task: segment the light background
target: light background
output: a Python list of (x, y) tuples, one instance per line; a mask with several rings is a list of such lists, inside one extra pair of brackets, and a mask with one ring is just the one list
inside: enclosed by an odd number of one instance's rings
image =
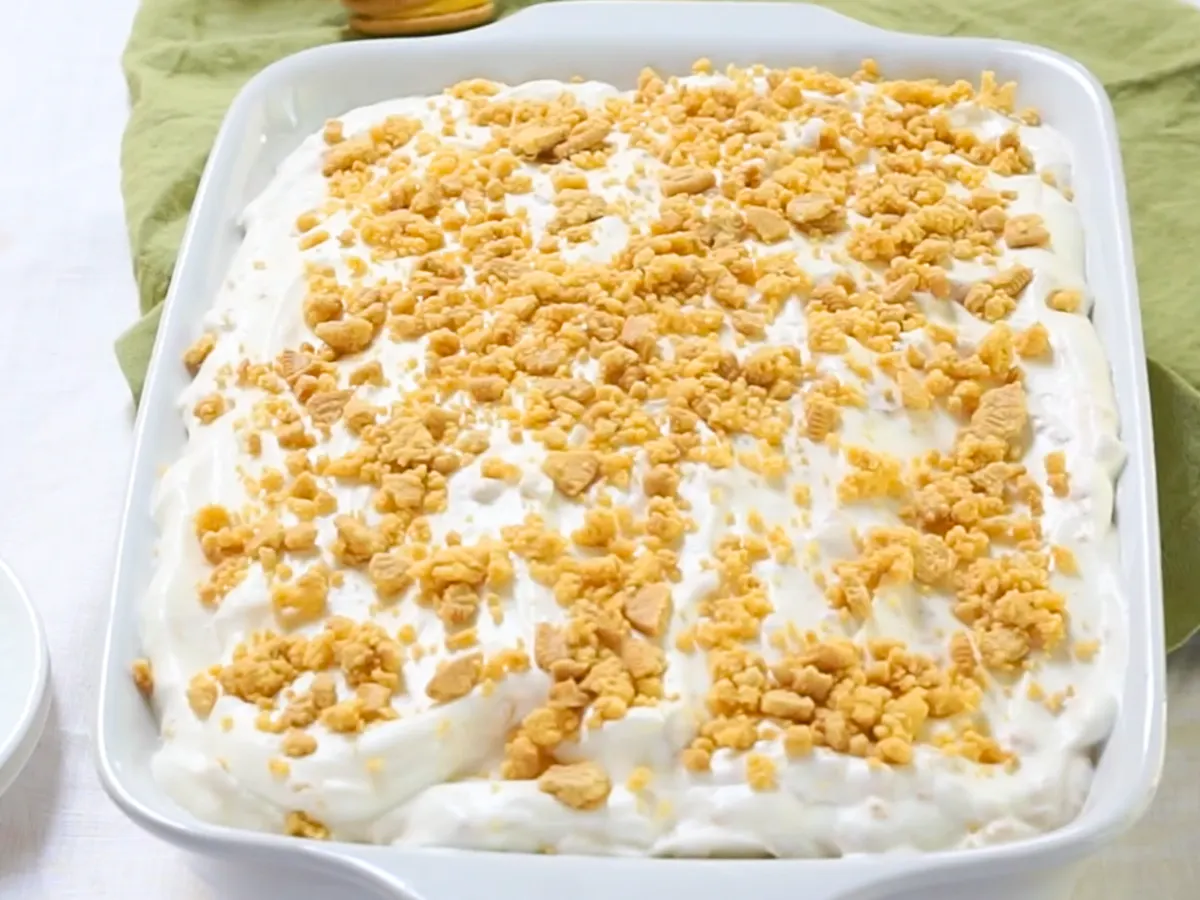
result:
[[(0, 552), (21, 578), (46, 622), (52, 657), (54, 704), (47, 730), (28, 769), (0, 802), (0, 897), (15, 900), (143, 900), (236, 900), (338, 896), (329, 886), (266, 881), (257, 873), (213, 869), (140, 832), (108, 801), (95, 776), (89, 741), (113, 553), (131, 446), (132, 404), (112, 353), (112, 341), (136, 316), (136, 293), (130, 270), (119, 191), (118, 150), (128, 99), (118, 63), (137, 0), (3, 0), (0, 39)], [(1141, 896), (1171, 900), (1200, 894), (1200, 707), (1200, 643), (1194, 642), (1170, 660), (1170, 744), (1164, 783), (1149, 815), (1111, 854), (1087, 867), (1078, 900), (1122, 900)]]

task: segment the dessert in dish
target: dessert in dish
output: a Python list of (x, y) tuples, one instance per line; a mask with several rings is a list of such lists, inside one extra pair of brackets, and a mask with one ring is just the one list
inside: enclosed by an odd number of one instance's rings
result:
[(807, 69), (714, 71), (702, 60), (687, 78), (642, 73), (633, 91), (593, 82), (461, 83), (436, 96), (401, 99), (347, 113), (301, 144), (244, 214), (245, 239), (186, 363), (196, 376), (180, 400), (189, 441), (158, 487), (159, 558), (143, 609), (144, 658), (134, 672), (162, 720), (154, 775), (181, 805), (210, 822), (314, 838), (490, 849), (608, 854), (813, 856), (977, 846), (1052, 830), (1077, 814), (1091, 782), (1092, 755), (1109, 731), (1123, 665), (1111, 493), (1122, 459), (1107, 364), (1090, 321), (1069, 146), (1032, 111), (1014, 111), (1014, 85), (885, 81), (869, 61), (849, 79)]

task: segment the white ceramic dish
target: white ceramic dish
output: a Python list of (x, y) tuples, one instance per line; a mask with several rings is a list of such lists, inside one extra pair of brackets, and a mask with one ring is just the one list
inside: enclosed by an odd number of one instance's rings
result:
[[(668, 892), (693, 897), (803, 897), (812, 900), (1052, 898), (1066, 896), (1073, 866), (1127, 828), (1148, 805), (1161, 772), (1164, 724), (1164, 665), (1157, 519), (1149, 404), (1127, 213), (1115, 125), (1103, 88), (1078, 63), (1040, 48), (992, 40), (910, 36), (878, 30), (813, 6), (757, 3), (580, 2), (539, 5), (481, 30), (448, 36), (327, 46), (285, 59), (257, 75), (230, 109), (206, 168), (167, 299), (136, 429), (136, 452), (119, 554), (101, 686), (96, 751), (101, 778), (113, 799), (141, 826), (189, 850), (233, 860), (340, 874), (350, 888), (386, 896), (440, 900), (491, 897), (659, 898)], [(352, 108), (399, 96), (428, 93), (467, 77), (483, 76), (509, 82), (580, 75), (631, 87), (643, 65), (680, 74), (702, 55), (722, 64), (814, 65), (849, 73), (863, 57), (875, 57), (890, 77), (977, 78), (981, 68), (1021, 82), (1020, 104), (1033, 105), (1070, 140), (1076, 155), (1077, 200), (1086, 226), (1087, 275), (1096, 295), (1095, 323), (1112, 365), (1122, 430), (1131, 457), (1117, 488), (1117, 516), (1127, 608), (1128, 671), (1115, 730), (1103, 753), (1083, 814), (1062, 830), (1027, 841), (984, 849), (910, 857), (888, 856), (839, 860), (721, 861), (571, 858), (316, 843), (221, 828), (197, 821), (168, 800), (152, 779), (148, 763), (158, 740), (157, 724), (129, 678), (129, 664), (138, 654), (137, 605), (149, 579), (156, 537), (149, 501), (159, 468), (179, 454), (185, 435), (174, 404), (186, 376), (179, 357), (196, 334), (239, 241), (238, 216), (285, 156), (328, 118)]]
[(50, 667), (48, 650), (42, 626), (36, 611), (12, 570), (0, 561), (0, 795), (10, 787), (31, 757), (44, 728), (50, 707), (49, 676)]

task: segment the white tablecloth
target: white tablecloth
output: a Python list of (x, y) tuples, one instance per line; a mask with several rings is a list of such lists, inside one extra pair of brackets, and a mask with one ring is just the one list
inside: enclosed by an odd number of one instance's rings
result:
[[(0, 552), (23, 580), (46, 623), (53, 663), (54, 712), (33, 761), (13, 789), (0, 800), (0, 897), (22, 899), (262, 898), (336, 895), (325, 885), (265, 886), (246, 873), (193, 866), (180, 852), (140, 832), (108, 801), (95, 776), (89, 744), (113, 547), (126, 476), (133, 408), (111, 352), (112, 340), (136, 315), (135, 289), (130, 270), (118, 186), (118, 149), (128, 101), (118, 62), (136, 0), (10, 0), (4, 6), (0, 44), (0, 333)], [(1089, 868), (1079, 898), (1195, 897), (1200, 875), (1195, 833), (1200, 817), (1200, 676), (1200, 644), (1171, 661), (1171, 745), (1165, 784), (1151, 813), (1117, 851)]]

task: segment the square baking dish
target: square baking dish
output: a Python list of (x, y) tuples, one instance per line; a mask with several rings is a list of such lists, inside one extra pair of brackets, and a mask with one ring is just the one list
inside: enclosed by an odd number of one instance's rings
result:
[[(1149, 402), (1129, 226), (1115, 123), (1101, 85), (1076, 62), (1041, 48), (996, 40), (926, 37), (886, 32), (807, 4), (604, 1), (539, 5), (475, 32), (435, 37), (330, 45), (292, 56), (265, 69), (242, 90), (225, 119), (201, 182), (164, 309), (135, 431), (136, 446), (113, 587), (95, 735), (99, 774), (112, 799), (138, 824), (172, 843), (201, 854), (296, 872), (320, 870), (343, 880), (352, 894), (442, 900), (476, 897), (551, 898), (568, 891), (577, 898), (658, 898), (670, 892), (699, 898), (745, 894), (759, 898), (936, 900), (1064, 897), (1073, 881), (1073, 865), (1119, 835), (1145, 810), (1157, 785), (1164, 751), (1165, 677), (1157, 516)], [(188, 377), (178, 360), (200, 326), (241, 238), (238, 217), (285, 157), (325, 120), (356, 107), (400, 96), (433, 92), (465, 78), (484, 77), (508, 82), (581, 76), (631, 88), (644, 65), (680, 75), (700, 56), (716, 63), (818, 66), (847, 74), (865, 57), (874, 57), (890, 78), (976, 79), (983, 68), (1020, 83), (1020, 105), (1035, 105), (1073, 146), (1078, 207), (1085, 223), (1087, 278), (1096, 296), (1094, 319), (1112, 369), (1128, 462), (1116, 488), (1116, 516), (1124, 582), (1127, 667), (1114, 731), (1103, 751), (1085, 809), (1069, 826), (1037, 838), (979, 850), (819, 860), (674, 860), (546, 856), (317, 843), (224, 828), (198, 821), (171, 802), (152, 780), (149, 761), (159, 739), (157, 724), (128, 674), (131, 661), (139, 655), (138, 604), (149, 581), (156, 540), (150, 498), (160, 469), (180, 454), (185, 435), (175, 402)]]

